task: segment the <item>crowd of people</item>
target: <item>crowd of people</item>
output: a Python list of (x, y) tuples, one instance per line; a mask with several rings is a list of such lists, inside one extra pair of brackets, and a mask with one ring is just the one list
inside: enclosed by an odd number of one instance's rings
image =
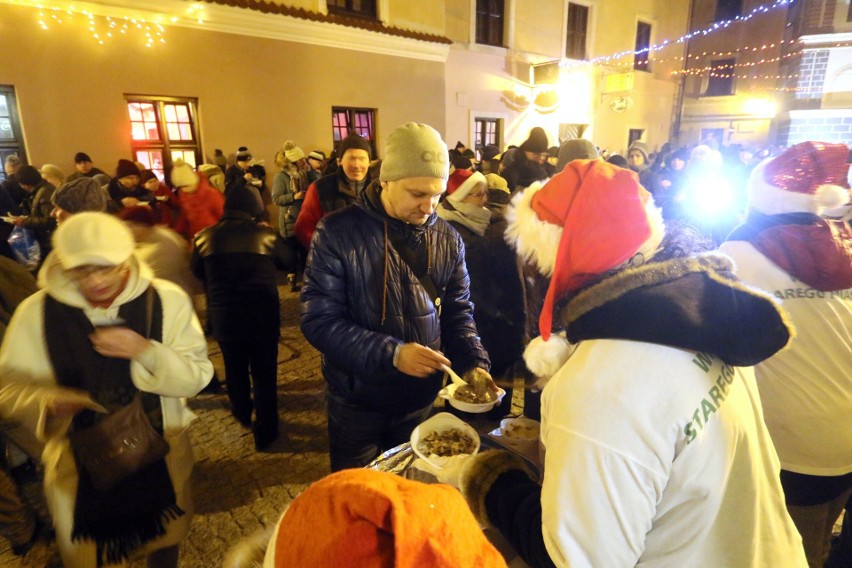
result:
[[(0, 306), (0, 418), (20, 424), (6, 433), (11, 441), (43, 464), (45, 491), (63, 563), (75, 567), (120, 564), (144, 554), (150, 566), (175, 566), (193, 515), (186, 399), (214, 382), (204, 331), (221, 346), (230, 411), (253, 434), (257, 451), (268, 450), (279, 436), (276, 356), (280, 330), (278, 272), (301, 297), (301, 332), (323, 355), (331, 476), (313, 485), (282, 515), (273, 532), (229, 566), (328, 565), (505, 566), (475, 523), (499, 530), (530, 566), (848, 566), (852, 557), (848, 515), (834, 548), (831, 529), (852, 496), (852, 431), (844, 425), (852, 406), (852, 238), (847, 146), (808, 141), (759, 160), (742, 148), (669, 148), (654, 153), (637, 140), (622, 158), (579, 138), (550, 147), (545, 130), (535, 127), (518, 147), (450, 148), (430, 125), (410, 122), (391, 130), (379, 161), (370, 142), (354, 133), (339, 141), (329, 159), (320, 149), (306, 153), (289, 139), (276, 153), (271, 190), (265, 167), (242, 145), (231, 164), (172, 164), (166, 179), (130, 160), (120, 159), (111, 178), (80, 151), (71, 177), (47, 163), (40, 170), (10, 157), (0, 191), (2, 292)], [(511, 451), (484, 451), (436, 475), (461, 491), (433, 488), (362, 469), (385, 451), (407, 441), (413, 429), (431, 415), (448, 367), (470, 384), (494, 390), (525, 378), (524, 414), (542, 421), (543, 476)], [(139, 399), (144, 421), (171, 449), (105, 491), (74, 440)], [(0, 481), (10, 521), (0, 523), (16, 554), (25, 554), (41, 529), (3, 470)], [(39, 245), (38, 258), (25, 258), (7, 242), (16, 227), (28, 230)], [(364, 546), (345, 546), (352, 530)], [(323, 539), (305, 538), (320, 525)]]

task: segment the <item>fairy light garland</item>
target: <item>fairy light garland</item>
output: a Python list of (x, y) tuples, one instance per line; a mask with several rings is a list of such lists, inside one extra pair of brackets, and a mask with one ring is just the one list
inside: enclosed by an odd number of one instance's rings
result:
[[(40, 4), (35, 5), (24, 0), (22, 4), (38, 8), (38, 26), (43, 30), (49, 30), (52, 26), (63, 25), (77, 25), (82, 21), (97, 44), (103, 45), (119, 37), (139, 37), (147, 48), (166, 43), (166, 24), (179, 22), (180, 17), (163, 15), (154, 17), (114, 16), (95, 13), (89, 9), (77, 7), (70, 4), (66, 7), (51, 7)], [(204, 4), (194, 1), (186, 10), (185, 17), (203, 25), (206, 17)]]

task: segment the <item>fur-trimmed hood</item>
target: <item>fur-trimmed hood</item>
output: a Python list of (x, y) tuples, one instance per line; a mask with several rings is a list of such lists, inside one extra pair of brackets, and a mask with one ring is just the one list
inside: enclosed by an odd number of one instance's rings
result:
[(793, 332), (776, 301), (769, 295), (744, 285), (733, 274), (733, 262), (726, 256), (715, 253), (652, 263), (624, 270), (579, 292), (561, 309), (559, 315), (571, 343), (592, 339), (620, 339), (640, 341), (710, 353), (735, 366), (750, 366), (761, 362), (786, 346)]

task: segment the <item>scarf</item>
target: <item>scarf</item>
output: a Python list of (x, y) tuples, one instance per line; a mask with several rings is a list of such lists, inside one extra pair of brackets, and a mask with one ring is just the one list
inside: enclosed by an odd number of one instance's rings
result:
[[(135, 551), (166, 533), (166, 524), (185, 513), (176, 505), (176, 497), (165, 461), (161, 460), (137, 472), (109, 491), (100, 492), (93, 487), (88, 473), (78, 466), (79, 482), (75, 501), (72, 540), (94, 540), (97, 546), (97, 566), (128, 560)], [(47, 350), (59, 384), (87, 391), (96, 402), (111, 410), (130, 403), (137, 391), (130, 378), (130, 360), (103, 357), (94, 350), (88, 337), (95, 329), (81, 309), (63, 304), (47, 295), (44, 314)], [(149, 295), (145, 293), (119, 308), (119, 314), (126, 326), (142, 335), (146, 334), (146, 305)], [(162, 434), (163, 420), (159, 396), (142, 392), (143, 406), (154, 428)], [(160, 341), (162, 337), (162, 304), (155, 291), (150, 300), (154, 302), (150, 338)], [(71, 425), (75, 429), (83, 429), (96, 423), (103, 415), (87, 410), (76, 415)]]
[(491, 211), (484, 207), (462, 202), (452, 202), (446, 199), (438, 206), (437, 211), (438, 216), (448, 222), (455, 222), (464, 226), (480, 236), (483, 236), (491, 221)]

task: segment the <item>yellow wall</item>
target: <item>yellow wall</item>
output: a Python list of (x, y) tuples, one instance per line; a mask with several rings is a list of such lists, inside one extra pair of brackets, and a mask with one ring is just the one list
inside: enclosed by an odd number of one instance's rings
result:
[(286, 138), (292, 139), (307, 152), (314, 149), (332, 150), (331, 106), (377, 107), (380, 154), (385, 136), (398, 124), (411, 120), (429, 123), (441, 130), (446, 118), (440, 99), (444, 89), (444, 64), (223, 33), (167, 27), (165, 44), (147, 49), (138, 38), (122, 36), (101, 47), (91, 39), (82, 23), (56, 25), (46, 32), (37, 27), (37, 10), (0, 3), (0, 84), (13, 85), (18, 99), (29, 158), (33, 164), (55, 163), (68, 172), (73, 171), (73, 153), (85, 150), (103, 170), (112, 171), (118, 159), (130, 156), (129, 122), (123, 94), (198, 97), (203, 152), (211, 157), (215, 147), (232, 154), (240, 144), (248, 146), (257, 158), (264, 159), (272, 174), (274, 154)]
[[(388, 15), (386, 23), (393, 26), (425, 33), (440, 35), (445, 35), (445, 9), (443, 0), (429, 0), (425, 2), (406, 0), (389, 0)], [(458, 0), (450, 0), (451, 5)]]

